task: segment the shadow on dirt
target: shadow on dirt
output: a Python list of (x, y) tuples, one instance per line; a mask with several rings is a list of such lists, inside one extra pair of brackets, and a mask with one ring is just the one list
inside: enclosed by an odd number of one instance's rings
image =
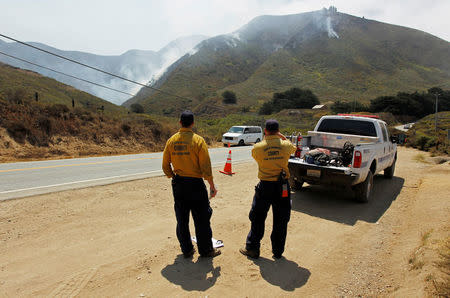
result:
[(350, 225), (354, 225), (359, 220), (365, 221), (371, 223), (377, 222), (386, 211), (399, 194), (404, 184), (404, 179), (399, 177), (394, 177), (391, 179), (386, 179), (381, 175), (374, 176), (374, 183), (372, 197), (368, 203), (360, 203), (354, 200), (353, 193), (349, 190), (323, 186), (314, 186), (306, 185), (301, 190), (291, 194), (292, 202), (292, 210), (329, 220)]
[(299, 288), (306, 284), (311, 274), (309, 270), (304, 268), (300, 267), (296, 262), (288, 260), (283, 257), (277, 260), (273, 260), (261, 257), (255, 260), (251, 259), (260, 269), (261, 276), (268, 282), (273, 285), (277, 286), (286, 291), (293, 291), (297, 288)]
[(198, 258), (196, 262), (191, 259), (184, 258), (182, 254), (178, 255), (173, 264), (168, 265), (161, 270), (161, 274), (172, 283), (181, 286), (184, 290), (191, 291), (205, 291), (214, 285), (220, 275), (221, 266), (215, 267), (213, 265), (213, 259), (209, 258)]

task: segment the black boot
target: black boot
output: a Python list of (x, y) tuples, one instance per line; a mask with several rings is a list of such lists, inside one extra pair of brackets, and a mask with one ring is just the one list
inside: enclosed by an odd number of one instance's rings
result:
[(258, 259), (260, 254), (259, 250), (249, 250), (245, 248), (241, 248), (240, 250), (239, 248), (240, 253), (251, 258), (257, 259), (257, 257)]

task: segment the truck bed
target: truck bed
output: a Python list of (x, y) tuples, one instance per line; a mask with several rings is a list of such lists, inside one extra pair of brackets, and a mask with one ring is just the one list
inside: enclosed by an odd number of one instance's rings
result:
[(378, 137), (373, 137), (356, 135), (344, 134), (330, 133), (324, 132), (308, 131), (308, 136), (311, 136), (311, 148), (321, 147), (326, 148), (330, 148), (338, 150), (342, 149), (346, 141), (350, 141), (353, 145), (369, 143), (375, 143), (379, 141)]

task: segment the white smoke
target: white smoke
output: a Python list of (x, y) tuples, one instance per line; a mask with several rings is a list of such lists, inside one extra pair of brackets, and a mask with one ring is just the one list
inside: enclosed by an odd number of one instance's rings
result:
[[(284, 46), (281, 44), (275, 44), (274, 47), (274, 52), (275, 52), (283, 48)], [(295, 48), (296, 47), (295, 43), (293, 47)]]
[(150, 81), (150, 85), (152, 85), (159, 79), (160, 79), (167, 70), (169, 66), (173, 64), (175, 62), (185, 54), (195, 50), (194, 48), (190, 49), (189, 48), (187, 52), (181, 50), (177, 48), (172, 48), (166, 52), (161, 59), (162, 63), (161, 67), (154, 71), (151, 77)]
[(208, 37), (204, 36), (194, 36), (191, 38), (181, 38), (174, 41), (164, 48), (161, 53), (161, 66), (154, 71), (148, 84), (148, 85), (152, 86), (155, 82), (161, 78), (170, 66), (183, 56), (187, 54), (192, 56), (197, 53), (200, 47), (200, 43)]
[(193, 48), (186, 53), (189, 54), (191, 56), (195, 55), (199, 50), (199, 47), (197, 46)]
[(230, 39), (226, 39), (225, 42), (229, 47), (237, 47), (237, 40), (233, 38), (228, 38)]
[(242, 41), (240, 34), (238, 31), (236, 31), (230, 34), (229, 35), (234, 39), (239, 40), (237, 41)]
[(331, 23), (331, 17), (329, 16), (327, 16), (326, 23), (326, 28), (328, 33), (328, 37), (331, 38), (339, 38), (339, 36), (333, 29)]

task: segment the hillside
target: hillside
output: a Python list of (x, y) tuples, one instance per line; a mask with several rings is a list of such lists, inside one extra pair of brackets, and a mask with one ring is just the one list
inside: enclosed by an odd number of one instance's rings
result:
[(119, 119), (83, 108), (70, 109), (64, 105), (59, 104), (53, 105), (47, 105), (31, 101), (26, 104), (17, 104), (0, 99), (0, 163), (13, 161), (70, 158), (75, 157), (112, 155), (149, 152), (163, 150), (166, 139), (176, 130), (173, 126), (156, 121), (147, 115), (139, 115), (133, 114)]
[(263, 16), (256, 18), (234, 33), (205, 40), (196, 47), (197, 53), (182, 56), (155, 85), (165, 91), (189, 98), (185, 100), (141, 89), (137, 96), (130, 100), (143, 104), (148, 113), (175, 114), (186, 107), (200, 112), (209, 113), (208, 107), (216, 106), (219, 114), (226, 114), (234, 111), (223, 108), (220, 95), (225, 90), (231, 90), (237, 94), (238, 106), (250, 106), (255, 109), (271, 97), (274, 92), (284, 91), (294, 86), (311, 90), (323, 101), (347, 100), (357, 98), (364, 102), (384, 94), (394, 94), (400, 91), (410, 91), (421, 90), (437, 85), (446, 88), (450, 86), (450, 46), (448, 42), (421, 31), (365, 19), (337, 12), (331, 9), (286, 16)]
[(82, 91), (81, 91), (52, 79), (31, 71), (25, 70), (0, 63), (0, 99), (15, 101), (35, 101), (35, 94), (37, 91), (39, 102), (45, 104), (63, 104), (70, 108), (73, 99), (75, 103), (75, 107), (83, 107), (95, 112), (103, 107), (103, 113), (120, 116), (127, 114), (127, 110), (121, 107)]
[(407, 139), (408, 137), (407, 145), (408, 145), (421, 150), (429, 151), (435, 154), (441, 153), (450, 154), (450, 141), (448, 138), (448, 132), (450, 129), (450, 111), (438, 112), (437, 119), (437, 128), (435, 125), (435, 114), (429, 115), (417, 121), (407, 133)]
[[(172, 125), (166, 120), (162, 120), (146, 115), (130, 113), (126, 109), (54, 80), (33, 72), (12, 67), (0, 63), (0, 162), (23, 160), (119, 154), (145, 152), (162, 150), (166, 140), (175, 130), (176, 120)], [(39, 94), (38, 101), (35, 101), (35, 91)], [(75, 107), (71, 107), (74, 99)]]
[[(101, 69), (142, 83), (150, 81), (153, 77), (157, 78), (167, 67), (207, 37), (199, 35), (178, 38), (158, 51), (130, 50), (120, 55), (114, 56), (107, 56), (75, 51), (65, 51), (42, 44), (31, 42), (30, 44), (49, 51)], [(50, 55), (14, 42), (10, 43), (0, 40), (0, 51), (10, 54), (37, 64), (52, 68), (59, 71), (133, 94), (139, 90), (138, 86), (130, 83)], [(116, 104), (121, 104), (131, 96), (122, 94), (80, 81), (4, 56), (0, 54), (0, 61), (10, 65), (34, 71), (102, 98)]]

